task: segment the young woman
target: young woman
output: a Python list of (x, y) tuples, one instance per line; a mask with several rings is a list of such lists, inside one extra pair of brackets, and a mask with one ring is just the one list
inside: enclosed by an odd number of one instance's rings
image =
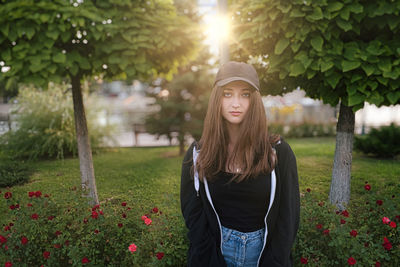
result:
[(259, 80), (255, 69), (249, 64), (238, 62), (228, 62), (219, 69), (210, 98), (201, 139), (190, 146), (183, 161), (181, 180), (181, 207), (187, 228), (190, 244), (187, 261), (189, 266), (292, 266), (291, 257), (291, 249), (298, 229), (299, 219), (299, 192), (296, 159), (289, 145), (278, 136), (269, 136), (267, 129), (267, 121), (259, 90)]

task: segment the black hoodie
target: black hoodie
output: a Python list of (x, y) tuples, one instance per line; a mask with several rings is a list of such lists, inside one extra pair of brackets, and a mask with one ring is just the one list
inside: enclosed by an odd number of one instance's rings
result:
[[(270, 186), (275, 188), (272, 201), (272, 205), (266, 217), (266, 232), (267, 236), (266, 243), (259, 261), (259, 266), (267, 267), (284, 266), (292, 266), (291, 251), (297, 232), (299, 224), (299, 211), (300, 207), (298, 179), (296, 161), (294, 154), (290, 147), (285, 141), (281, 140), (275, 147), (278, 159), (278, 163), (275, 169), (275, 175), (271, 175), (271, 179), (275, 178), (274, 186)], [(191, 173), (191, 168), (193, 164), (193, 155), (197, 155), (197, 150), (193, 151), (197, 145), (194, 141), (185, 155), (182, 166), (181, 183), (181, 209), (187, 228), (189, 229), (188, 236), (190, 243), (187, 260), (189, 266), (199, 266), (203, 267), (210, 266), (226, 266), (221, 250), (221, 233), (219, 219), (207, 196), (208, 187), (206, 182), (200, 182), (195, 186), (196, 182), (193, 176), (197, 174)]]

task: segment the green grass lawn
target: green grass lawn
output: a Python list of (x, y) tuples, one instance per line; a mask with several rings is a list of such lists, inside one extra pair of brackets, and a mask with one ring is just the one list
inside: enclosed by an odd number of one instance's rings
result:
[[(156, 206), (166, 214), (174, 218), (174, 222), (180, 227), (184, 225), (180, 210), (179, 192), (180, 186), (180, 170), (183, 157), (178, 155), (178, 147), (156, 147), (154, 148), (125, 148), (105, 149), (99, 154), (93, 156), (98, 194), (100, 202), (112, 201), (119, 202), (126, 201), (137, 210), (149, 210)], [(327, 200), (329, 191), (335, 146), (335, 138), (306, 138), (304, 139), (291, 139), (287, 140), (296, 155), (298, 167), (300, 190), (303, 194), (308, 187), (323, 200)], [(29, 182), (23, 185), (15, 186), (10, 189), (0, 188), (3, 193), (8, 189), (17, 195), (27, 195), (27, 192), (40, 190), (45, 194), (50, 194), (56, 203), (62, 205), (73, 187), (80, 187), (79, 159), (75, 158), (60, 160), (49, 160), (30, 163), (34, 171)], [(356, 202), (359, 197), (365, 192), (364, 185), (367, 180), (377, 192), (384, 194), (393, 194), (395, 186), (399, 186), (400, 170), (400, 160), (384, 160), (369, 158), (354, 152), (353, 157), (351, 188), (351, 199)], [(7, 219), (2, 216), (0, 220), (0, 225), (6, 223)], [(0, 207), (1, 213), (8, 207)]]

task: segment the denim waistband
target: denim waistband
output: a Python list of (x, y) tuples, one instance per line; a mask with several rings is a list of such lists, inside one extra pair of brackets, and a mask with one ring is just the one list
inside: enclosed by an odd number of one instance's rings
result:
[(251, 232), (242, 232), (232, 229), (222, 226), (222, 231), (226, 233), (228, 232), (229, 234), (229, 236), (234, 236), (243, 239), (249, 240), (253, 239), (257, 239), (263, 237), (265, 232), (265, 228), (262, 228), (258, 230)]

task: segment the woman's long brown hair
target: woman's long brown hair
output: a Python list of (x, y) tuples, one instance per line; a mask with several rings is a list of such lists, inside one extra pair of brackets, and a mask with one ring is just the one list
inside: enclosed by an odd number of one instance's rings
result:
[(239, 138), (233, 150), (232, 154), (228, 159), (228, 150), (229, 138), (224, 119), (221, 112), (223, 87), (215, 86), (212, 91), (210, 97), (202, 135), (199, 144), (200, 152), (197, 158), (196, 168), (202, 181), (204, 176), (209, 181), (215, 179), (218, 172), (226, 170), (226, 166), (233, 166), (233, 163), (240, 165), (240, 172), (233, 177), (232, 181), (239, 182), (251, 177), (255, 177), (262, 173), (270, 173), (274, 168), (277, 160), (272, 148), (271, 143), (275, 143), (279, 139), (279, 135), (270, 136), (268, 133), (266, 116), (260, 93), (256, 90), (252, 90), (250, 97), (250, 102), (248, 110), (240, 126)]

